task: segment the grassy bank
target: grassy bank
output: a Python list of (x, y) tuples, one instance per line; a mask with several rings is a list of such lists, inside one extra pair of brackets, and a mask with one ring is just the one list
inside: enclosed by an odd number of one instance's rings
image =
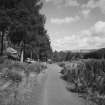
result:
[(36, 63), (31, 64), (16, 62), (8, 60), (5, 60), (0, 62), (0, 105), (26, 105), (27, 100), (31, 98), (32, 90), (35, 85), (37, 85), (37, 78), (38, 74), (39, 74), (45, 69), (45, 65), (44, 67), (41, 63), (36, 62)]
[(73, 92), (82, 93), (80, 94), (86, 97), (84, 98), (88, 97), (88, 99), (93, 101), (94, 102), (98, 105), (105, 105), (105, 60), (88, 59), (87, 60), (83, 59), (84, 60), (73, 61), (69, 63), (65, 64), (60, 64), (61, 68), (62, 66), (63, 68), (61, 72), (62, 74), (62, 78), (66, 80), (68, 84), (67, 87), (68, 90)]

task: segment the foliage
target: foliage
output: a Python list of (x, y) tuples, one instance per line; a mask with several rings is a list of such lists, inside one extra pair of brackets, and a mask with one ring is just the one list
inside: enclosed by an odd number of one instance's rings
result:
[(74, 84), (75, 86), (75, 87), (71, 89), (69, 87), (69, 90), (75, 90), (75, 91), (88, 93), (89, 95), (93, 94), (92, 95), (97, 97), (100, 96), (105, 96), (105, 84), (104, 86), (105, 82), (105, 60), (88, 59), (87, 60), (82, 59), (84, 60), (74, 61), (66, 65), (65, 66), (63, 72), (63, 77), (67, 79), (66, 80), (70, 83)]
[[(29, 57), (32, 52), (32, 57), (36, 57), (33, 55), (36, 55), (38, 60), (39, 57), (46, 56), (48, 57), (50, 55), (47, 55), (51, 52), (50, 41), (50, 40), (47, 34), (47, 32), (44, 27), (45, 21), (45, 16), (40, 13), (40, 9), (42, 8), (42, 4), (41, 0), (8, 0), (0, 0), (0, 24), (0, 30), (3, 34), (2, 40), (1, 43), (1, 51), (3, 54), (3, 41), (5, 33), (7, 33), (7, 36), (9, 40), (12, 44), (21, 47), (19, 48), (25, 51), (25, 53), (25, 57)], [(29, 51), (27, 55), (27, 51), (24, 50), (30, 49)], [(42, 54), (43, 53), (45, 54)]]
[(53, 54), (53, 60), (55, 61), (59, 61), (57, 62), (62, 61), (70, 61), (82, 59), (105, 59), (105, 48), (100, 48), (102, 49), (94, 49), (85, 51), (75, 52), (69, 51), (65, 52), (67, 51), (63, 52), (65, 51), (59, 51), (61, 52), (55, 51)]
[[(4, 61), (3, 59), (3, 64), (1, 61), (0, 68), (0, 105), (20, 105), (18, 104), (22, 105), (27, 104), (27, 99), (31, 98), (32, 94), (33, 86), (35, 86), (34, 89), (36, 89), (36, 87), (40, 88), (38, 87), (40, 86), (36, 86), (37, 81), (36, 77), (38, 76), (35, 74), (39, 74), (42, 70), (41, 64), (37, 62), (32, 64), (23, 63), (12, 61), (6, 61), (8, 60)], [(35, 77), (31, 77), (31, 75), (29, 74), (33, 74), (34, 76)]]
[[(9, 64), (6, 63), (6, 64), (4, 63), (2, 65), (5, 65), (1, 67), (1, 73), (2, 75), (1, 75), (1, 78), (4, 78), (5, 80), (7, 80), (7, 81), (11, 80), (12, 82), (14, 82), (14, 83), (19, 83), (22, 82), (22, 79), (23, 79), (23, 75), (25, 75), (25, 67), (22, 66), (22, 65), (18, 64), (15, 63), (13, 64), (13, 63), (9, 62)], [(6, 65), (7, 64), (7, 65)]]
[(65, 67), (65, 63), (63, 62), (61, 62), (57, 64), (61, 67)]
[(83, 58), (83, 57), (82, 53), (76, 52), (70, 52), (72, 51), (66, 52), (61, 51), (59, 52), (55, 51), (53, 54), (53, 60), (55, 61), (59, 61), (57, 62), (62, 61), (68, 61), (77, 60)]
[(57, 62), (61, 61), (65, 61), (66, 59), (65, 60), (66, 56), (67, 53), (62, 51), (58, 52), (59, 51), (55, 51), (54, 53), (53, 51), (53, 61), (57, 61)]
[(90, 58), (99, 59), (103, 59), (101, 58), (105, 59), (105, 48), (102, 48), (97, 50), (84, 54), (84, 57), (85, 59)]
[(29, 64), (27, 68), (28, 73), (29, 72), (33, 72), (38, 74), (42, 71), (41, 64), (36, 62), (36, 63)]

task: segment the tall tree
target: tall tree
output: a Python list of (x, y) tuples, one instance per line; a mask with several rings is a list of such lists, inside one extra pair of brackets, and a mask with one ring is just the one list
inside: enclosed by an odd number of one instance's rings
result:
[[(22, 42), (23, 47), (21, 46), (24, 50), (27, 46), (33, 49), (29, 52), (35, 54), (36, 54), (39, 59), (39, 57), (40, 53), (45, 52), (46, 52), (51, 49), (50, 44), (49, 38), (47, 34), (47, 32), (44, 27), (45, 23), (45, 16), (41, 14), (40, 15), (40, 10), (42, 6), (42, 2), (39, 0), (21, 0), (18, 6), (17, 4), (15, 8), (11, 9), (8, 10), (8, 15), (9, 17), (12, 21), (11, 28), (10, 26), (10, 31), (8, 35), (9, 38), (13, 44), (21, 45), (20, 43)], [(46, 54), (48, 54), (47, 52)], [(45, 50), (42, 50), (43, 49)]]
[(1, 48), (0, 55), (3, 55), (3, 45), (4, 41), (3, 43), (4, 37), (4, 36), (9, 27), (8, 28), (9, 23), (9, 19), (7, 18), (5, 14), (0, 14), (0, 29), (1, 35), (0, 33), (1, 39)]
[(4, 44), (3, 40), (6, 33), (9, 29), (11, 22), (11, 20), (7, 13), (8, 10), (13, 8), (21, 1), (19, 0), (0, 0), (0, 25), (1, 39), (1, 50), (0, 54), (3, 55), (3, 42)]

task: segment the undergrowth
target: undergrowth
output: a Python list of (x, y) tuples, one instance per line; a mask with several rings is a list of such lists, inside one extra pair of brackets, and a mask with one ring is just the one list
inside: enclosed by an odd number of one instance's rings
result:
[(32, 64), (22, 63), (15, 61), (1, 59), (0, 62), (0, 105), (25, 105), (25, 101), (31, 96), (32, 88), (33, 84), (35, 84), (36, 77), (30, 78), (30, 73), (35, 74), (35, 76), (39, 74), (42, 70), (43, 69), (40, 63), (36, 63)]
[(69, 91), (81, 93), (84, 95), (84, 93), (87, 94), (88, 97), (90, 97), (90, 101), (91, 100), (97, 104), (98, 105), (105, 105), (105, 100), (104, 102), (105, 98), (105, 60), (101, 59), (102, 60), (90, 59), (82, 59), (84, 60), (73, 61), (68, 64), (65, 64), (62, 71), (61, 70), (62, 76), (62, 78), (66, 80), (68, 83), (67, 88)]

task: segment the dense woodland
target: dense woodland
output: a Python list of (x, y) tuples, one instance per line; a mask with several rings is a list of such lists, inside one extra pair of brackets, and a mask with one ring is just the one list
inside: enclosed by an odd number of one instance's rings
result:
[(11, 46), (16, 49), (17, 47), (19, 51), (20, 52), (24, 51), (24, 58), (26, 57), (30, 57), (36, 59), (43, 59), (43, 57), (49, 58), (51, 55), (52, 50), (51, 49), (49, 35), (48, 37), (47, 31), (44, 27), (46, 19), (45, 15), (41, 14), (41, 12), (40, 11), (43, 5), (44, 4), (40, 1), (42, 0), (0, 0), (0, 31), (1, 35), (0, 36), (1, 39), (0, 43), (1, 47), (0, 54), (3, 55), (5, 48), (4, 49), (5, 43), (5, 39), (7, 42), (7, 46), (11, 47)]

